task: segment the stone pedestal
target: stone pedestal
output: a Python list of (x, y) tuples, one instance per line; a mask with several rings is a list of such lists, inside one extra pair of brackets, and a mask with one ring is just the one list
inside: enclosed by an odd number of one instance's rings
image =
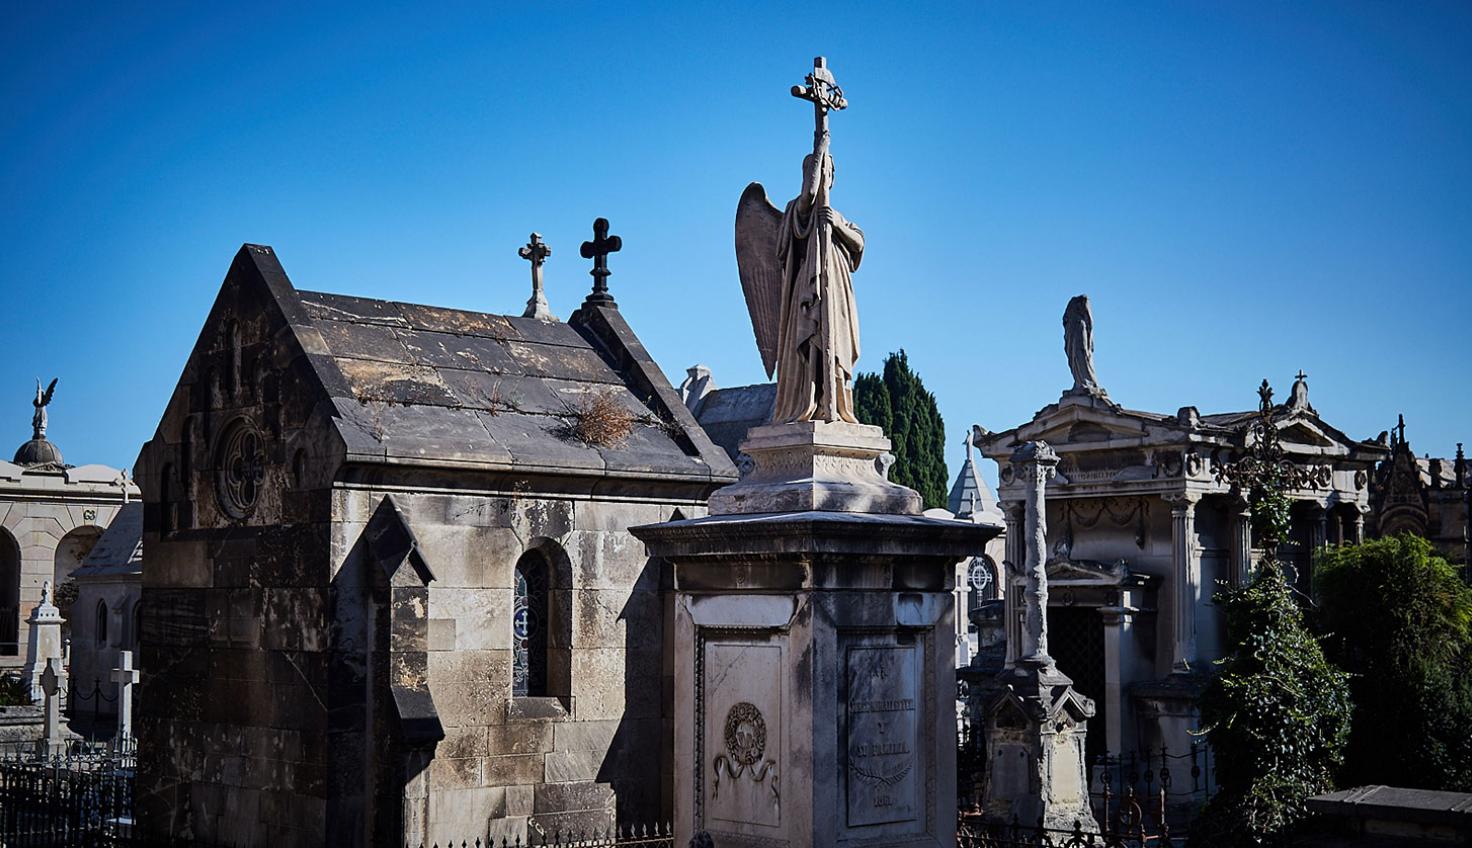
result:
[(1073, 690), (1072, 681), (1055, 668), (1032, 668), (1020, 666), (1002, 673), (996, 680), (1003, 688), (987, 709), (988, 781), (983, 807), (986, 818), (1006, 825), (1015, 820), (1025, 825), (1072, 830), (1077, 822), (1086, 832), (1098, 832), (1089, 804), (1085, 748), (1087, 721), (1096, 712), (1092, 700)]
[(708, 831), (720, 847), (882, 845), (945, 846), (954, 845), (956, 716), (952, 593), (955, 561), (980, 550), (997, 529), (958, 521), (913, 516), (806, 512), (774, 515), (729, 515), (632, 528), (654, 555), (672, 561), (675, 575), (675, 844), (684, 846), (695, 832)]
[(810, 510), (915, 515), (922, 513), (922, 500), (916, 491), (889, 482), (879, 470), (878, 461), (892, 446), (879, 427), (841, 422), (801, 422), (754, 427), (740, 447), (754, 465), (741, 481), (712, 493), (709, 504), (711, 514), (739, 514), (797, 512)]
[(877, 428), (825, 422), (758, 427), (741, 447), (755, 462), (747, 478), (711, 496), (711, 517), (631, 528), (653, 555), (673, 563), (675, 588), (675, 845), (686, 845), (696, 832), (709, 832), (721, 848), (792, 846), (954, 846), (956, 713), (954, 614), (955, 563), (980, 552), (1000, 528), (921, 516), (919, 495), (884, 479), (875, 462), (890, 446)]

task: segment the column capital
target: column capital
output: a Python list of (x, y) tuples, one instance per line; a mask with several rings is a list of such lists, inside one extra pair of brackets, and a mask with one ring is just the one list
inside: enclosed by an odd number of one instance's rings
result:
[(1160, 498), (1171, 505), (1173, 513), (1182, 512), (1189, 513), (1193, 510), (1202, 497), (1200, 493), (1191, 491), (1163, 493)]

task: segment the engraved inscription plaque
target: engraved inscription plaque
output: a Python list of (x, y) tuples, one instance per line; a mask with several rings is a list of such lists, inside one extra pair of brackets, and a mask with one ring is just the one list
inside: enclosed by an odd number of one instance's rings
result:
[(848, 826), (859, 826), (911, 821), (918, 817), (919, 726), (918, 652), (914, 646), (882, 647), (851, 647), (847, 651), (848, 698), (845, 748), (848, 762), (845, 771)]

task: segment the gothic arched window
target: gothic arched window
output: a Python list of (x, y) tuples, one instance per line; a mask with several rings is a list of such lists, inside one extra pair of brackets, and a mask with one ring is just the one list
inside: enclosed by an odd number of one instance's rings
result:
[(548, 695), (550, 563), (538, 550), (526, 552), (516, 563), (514, 577), (514, 601), (512, 621), (513, 667), (513, 682), (512, 693), (514, 697), (539, 697)]
[(96, 641), (99, 645), (106, 644), (108, 635), (108, 609), (105, 601), (99, 601), (96, 608), (95, 617), (95, 625)]

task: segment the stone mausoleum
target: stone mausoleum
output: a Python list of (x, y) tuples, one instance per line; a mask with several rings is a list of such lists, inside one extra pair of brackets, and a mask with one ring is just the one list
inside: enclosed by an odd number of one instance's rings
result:
[[(145, 495), (143, 618), (138, 817), (144, 829), (254, 846), (366, 846), (486, 838), (534, 839), (542, 832), (669, 818), (671, 620), (664, 568), (626, 528), (703, 515), (708, 494), (737, 477), (729, 458), (707, 438), (629, 327), (607, 289), (606, 254), (619, 245), (602, 220), (584, 255), (597, 255), (594, 292), (565, 324), (550, 317), (543, 299), (519, 318), (295, 289), (270, 246), (246, 245), (238, 253), (137, 470)], [(538, 295), (545, 248), (534, 236), (530, 251)]]
[[(1093, 379), (1092, 324), (1084, 300), (1084, 314), (1066, 334), (1076, 385), (1024, 424), (984, 438), (981, 451), (999, 464), (1001, 505), (1007, 524), (1006, 628), (1008, 668), (1015, 665), (1023, 616), (1017, 601), (1022, 555), (1015, 542), (1022, 521), (1025, 487), (1012, 477), (1011, 454), (1020, 444), (1043, 439), (1059, 454), (1057, 473), (1046, 485), (1048, 612), (1052, 655), (1058, 666), (1097, 707), (1088, 738), (1091, 755), (1167, 747), (1179, 755), (1190, 747), (1197, 724), (1195, 700), (1210, 662), (1222, 654), (1224, 620), (1210, 598), (1219, 582), (1237, 585), (1248, 579), (1260, 554), (1254, 539), (1243, 494), (1216, 478), (1215, 467), (1243, 453), (1246, 428), (1258, 412), (1203, 413), (1188, 405), (1171, 414), (1130, 410), (1113, 401)], [(1323, 420), (1309, 402), (1306, 376), (1299, 374), (1286, 402), (1274, 406), (1273, 419), (1288, 459), (1312, 470), (1313, 487), (1292, 491), (1292, 532), (1279, 552), (1300, 592), (1310, 592), (1312, 552), (1326, 544), (1360, 541), (1367, 533), (1371, 477), (1388, 452), (1377, 440), (1357, 441)]]
[(67, 465), (60, 448), (46, 437), (46, 407), (56, 386), (55, 380), (47, 390), (37, 389), (32, 424), (32, 437), (19, 446), (10, 462), (0, 461), (0, 669), (18, 669), (26, 665), (30, 629), (28, 620), (42, 596), (43, 583), (57, 587), (69, 580), (126, 502), (139, 499), (139, 490), (122, 470), (98, 464)]

